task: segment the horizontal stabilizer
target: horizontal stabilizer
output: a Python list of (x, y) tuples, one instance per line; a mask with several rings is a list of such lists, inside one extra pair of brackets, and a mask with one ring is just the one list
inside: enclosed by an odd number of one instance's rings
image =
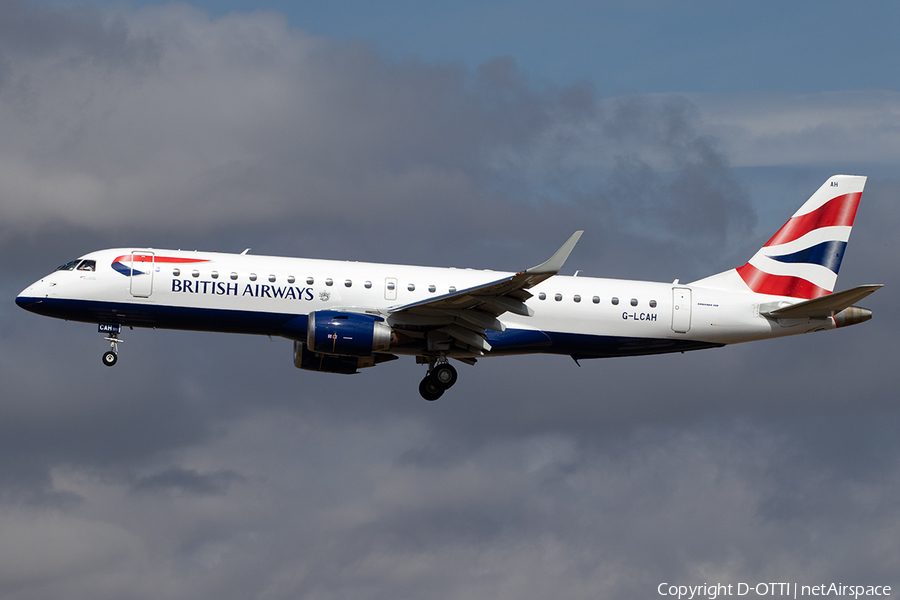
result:
[(858, 287), (790, 305), (780, 307), (781, 303), (771, 303), (771, 308), (765, 305), (760, 305), (760, 314), (771, 317), (781, 319), (814, 318), (828, 318), (850, 306), (884, 286), (881, 284), (866, 284)]

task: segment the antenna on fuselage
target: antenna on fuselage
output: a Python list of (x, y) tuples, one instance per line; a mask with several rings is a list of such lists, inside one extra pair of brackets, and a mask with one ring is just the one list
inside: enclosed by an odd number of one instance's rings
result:
[(240, 255), (247, 255), (251, 248), (247, 248), (242, 252), (241, 251)]

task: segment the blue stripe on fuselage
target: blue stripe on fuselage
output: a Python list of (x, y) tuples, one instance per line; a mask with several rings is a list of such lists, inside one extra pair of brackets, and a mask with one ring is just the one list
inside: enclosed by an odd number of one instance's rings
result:
[[(19, 296), (15, 301), (19, 306), (34, 313), (68, 320), (95, 323), (117, 323), (123, 326), (266, 335), (274, 335), (305, 342), (307, 334), (307, 314), (262, 312), (188, 307), (163, 306), (155, 304), (117, 303), (46, 298), (31, 298)], [(488, 331), (487, 340), (493, 348), (488, 356), (514, 355), (536, 353), (571, 355), (577, 359), (619, 357), (676, 352), (723, 346), (719, 344), (680, 339), (648, 338), (579, 334), (518, 329), (508, 329), (504, 332)], [(397, 348), (396, 353), (411, 353), (416, 353), (414, 348)]]

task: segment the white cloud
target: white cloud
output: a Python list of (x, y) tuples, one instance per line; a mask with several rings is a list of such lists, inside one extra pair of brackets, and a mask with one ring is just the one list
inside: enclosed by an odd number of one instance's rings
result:
[(894, 164), (900, 152), (900, 92), (871, 90), (800, 95), (764, 94), (745, 96), (690, 96), (702, 112), (704, 122), (712, 133), (722, 140), (723, 149), (736, 167), (814, 165), (823, 163), (876, 164)]

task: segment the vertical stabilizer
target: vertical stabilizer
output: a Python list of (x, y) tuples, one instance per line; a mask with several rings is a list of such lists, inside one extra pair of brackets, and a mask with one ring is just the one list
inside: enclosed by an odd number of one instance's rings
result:
[(743, 266), (696, 282), (696, 285), (729, 289), (740, 289), (762, 294), (807, 299), (817, 298), (829, 294), (834, 290), (838, 273), (866, 180), (864, 176), (835, 175), (825, 182), (774, 236)]

